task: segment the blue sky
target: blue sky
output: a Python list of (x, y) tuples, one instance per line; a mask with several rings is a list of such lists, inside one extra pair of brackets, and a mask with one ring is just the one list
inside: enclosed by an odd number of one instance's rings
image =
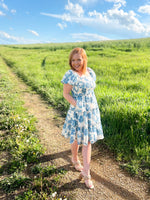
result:
[(150, 0), (79, 0), (0, 0), (0, 44), (21, 44), (44, 43), (58, 43), (69, 42), (92, 41), (110, 40), (127, 39), (150, 37)]

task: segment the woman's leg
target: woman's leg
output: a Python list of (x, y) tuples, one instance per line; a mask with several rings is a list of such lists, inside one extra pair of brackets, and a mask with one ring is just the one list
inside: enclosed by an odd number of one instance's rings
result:
[(83, 173), (87, 175), (87, 176), (90, 175), (90, 168), (91, 154), (91, 143), (89, 142), (87, 146), (83, 145), (82, 149), (83, 163)]
[(77, 140), (75, 140), (71, 145), (72, 159), (73, 162), (77, 162), (78, 160), (78, 153), (79, 145), (77, 144)]
[(72, 158), (71, 159), (72, 163), (76, 170), (81, 172), (83, 169), (83, 167), (80, 162), (78, 158), (78, 155), (79, 145), (78, 145), (76, 140), (75, 139), (74, 143), (71, 144), (71, 146)]
[(92, 180), (91, 182), (90, 169), (91, 153), (91, 143), (89, 142), (87, 146), (83, 146), (82, 148), (83, 162), (83, 169), (80, 175), (80, 178), (84, 178), (85, 183), (86, 185), (89, 189), (93, 189), (94, 187)]

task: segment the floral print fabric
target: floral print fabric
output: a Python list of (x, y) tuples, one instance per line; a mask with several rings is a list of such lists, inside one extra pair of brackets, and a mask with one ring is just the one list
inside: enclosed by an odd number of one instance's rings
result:
[(73, 98), (76, 100), (77, 104), (76, 106), (70, 105), (65, 121), (62, 132), (62, 135), (66, 138), (70, 138), (70, 143), (74, 143), (75, 138), (80, 146), (80, 144), (87, 145), (89, 141), (91, 144), (95, 142), (100, 139), (104, 139), (103, 133), (100, 116), (100, 113), (96, 98), (94, 93), (94, 89), (96, 86), (95, 82), (96, 80), (96, 76), (94, 72), (91, 68), (88, 68), (89, 73), (88, 77), (84, 75), (80, 76), (75, 72), (72, 70), (68, 70), (61, 81), (64, 84), (69, 84), (73, 86), (71, 91), (72, 93)]

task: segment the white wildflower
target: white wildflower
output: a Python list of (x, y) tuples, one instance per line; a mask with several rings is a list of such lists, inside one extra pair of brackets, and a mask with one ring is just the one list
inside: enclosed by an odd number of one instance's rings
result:
[(52, 194), (53, 199), (57, 194), (57, 192), (55, 192), (53, 193)]

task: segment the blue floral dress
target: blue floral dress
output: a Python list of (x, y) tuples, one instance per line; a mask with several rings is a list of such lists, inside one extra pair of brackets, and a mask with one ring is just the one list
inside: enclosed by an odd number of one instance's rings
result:
[(71, 92), (73, 97), (76, 101), (77, 102), (76, 106), (70, 105), (65, 121), (62, 132), (62, 135), (66, 138), (70, 138), (70, 143), (73, 143), (75, 139), (80, 146), (80, 144), (87, 145), (89, 141), (91, 144), (95, 142), (100, 139), (104, 139), (103, 132), (101, 122), (100, 113), (96, 98), (94, 93), (94, 89), (96, 86), (95, 82), (96, 80), (96, 76), (94, 72), (91, 68), (88, 68), (89, 74), (88, 76), (83, 75), (79, 76), (76, 72), (72, 70), (68, 70), (61, 81), (64, 84), (69, 84), (73, 86)]

